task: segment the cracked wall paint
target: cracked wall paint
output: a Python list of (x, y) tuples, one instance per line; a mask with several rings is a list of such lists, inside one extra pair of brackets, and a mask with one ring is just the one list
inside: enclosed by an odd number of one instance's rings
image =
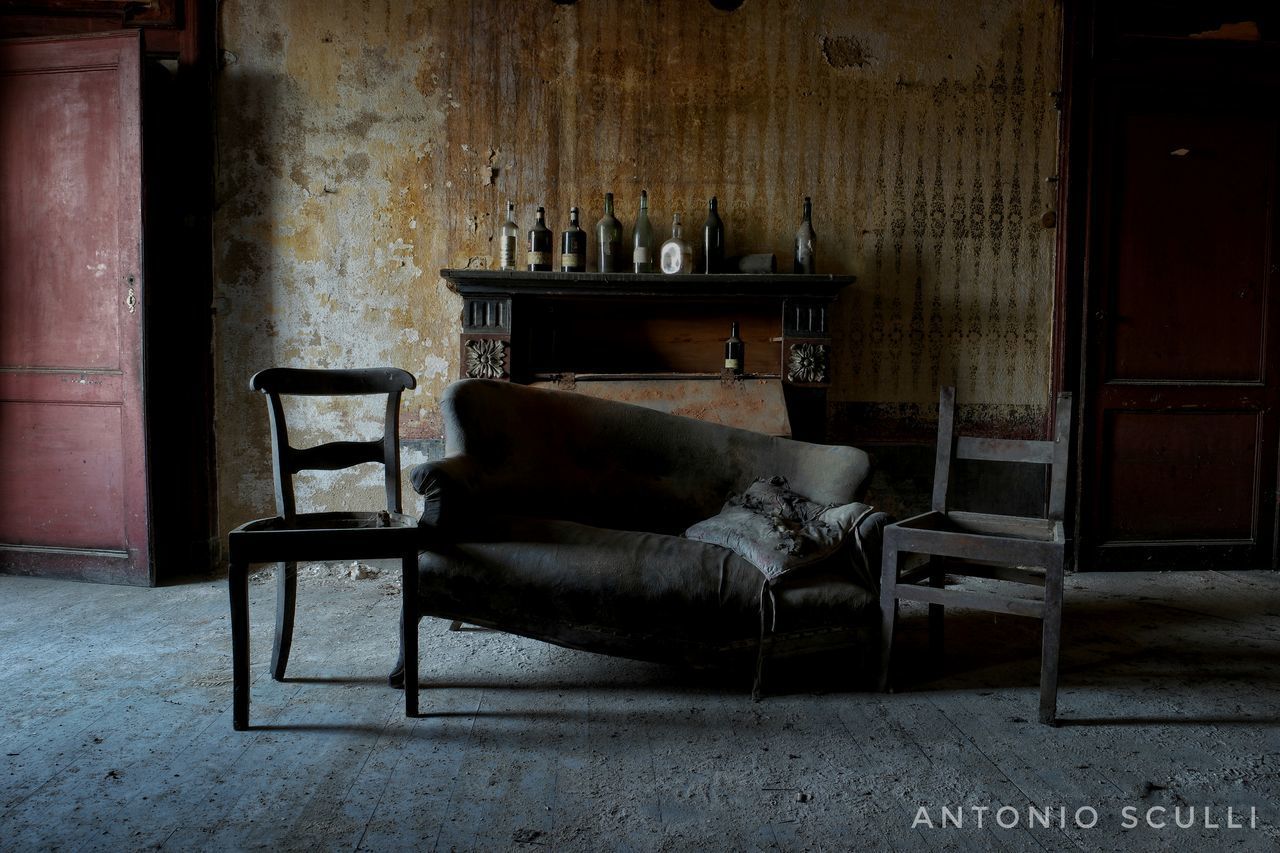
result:
[[(405, 396), (402, 436), (425, 439), (440, 434), (436, 400), (458, 372), (459, 301), (437, 276), (441, 267), (495, 265), (494, 235), (507, 197), (514, 200), (522, 229), (540, 204), (557, 232), (574, 204), (594, 223), (605, 191), (615, 192), (620, 218), (630, 227), (640, 189), (647, 187), (660, 240), (675, 210), (699, 223), (707, 196), (718, 195), (730, 252), (774, 251), (786, 262), (803, 195), (814, 197), (820, 271), (853, 273), (860, 281), (838, 306), (832, 405), (927, 407), (940, 382), (956, 382), (961, 399), (1032, 422), (1047, 403), (1054, 234), (1038, 224), (1055, 199), (1047, 178), (1056, 170), (1059, 8), (1036, 0), (880, 0), (855, 4), (826, 0), (751, 0), (730, 14), (702, 2), (601, 0), (564, 7), (545, 2), (225, 1), (220, 6), (221, 44), (233, 59), (218, 80), (218, 208), (216, 213), (217, 419), (222, 529), (271, 510), (266, 406), (246, 389), (250, 374), (267, 366), (402, 366), (417, 375), (420, 389)], [(381, 481), (371, 472), (317, 477), (306, 493), (318, 510), (377, 504)], [(361, 424), (356, 403), (297, 416), (308, 436)]]

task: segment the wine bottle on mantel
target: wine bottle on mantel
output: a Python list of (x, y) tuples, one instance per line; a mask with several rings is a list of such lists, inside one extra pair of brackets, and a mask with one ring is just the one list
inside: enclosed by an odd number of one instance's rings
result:
[(585, 272), (586, 266), (586, 235), (579, 225), (579, 210), (576, 206), (571, 208), (569, 228), (562, 233), (561, 242), (561, 263), (560, 268), (562, 272)]
[(527, 266), (529, 271), (542, 272), (551, 272), (552, 248), (552, 233), (545, 225), (545, 210), (540, 205), (536, 212), (536, 220), (534, 226), (528, 233), (528, 245)]
[(596, 225), (599, 260), (598, 268), (601, 273), (621, 272), (623, 268), (623, 260), (621, 254), (622, 227), (614, 214), (614, 199), (612, 193), (605, 193), (604, 214)]
[(673, 217), (672, 232), (671, 238), (662, 245), (660, 255), (661, 271), (666, 274), (687, 274), (693, 271), (692, 245), (683, 238), (680, 213), (675, 213)]
[(794, 274), (813, 274), (815, 270), (816, 235), (812, 226), (812, 209), (810, 197), (804, 197), (803, 220), (796, 234), (794, 257)]
[(745, 365), (744, 350), (743, 343), (739, 336), (739, 323), (735, 321), (731, 325), (731, 333), (725, 344), (725, 355), (723, 371), (727, 375), (739, 376), (743, 374)]
[(642, 190), (639, 210), (634, 231), (633, 248), (633, 265), (635, 273), (653, 273), (653, 243), (652, 232), (648, 214), (647, 191)]
[(703, 273), (722, 273), (724, 265), (724, 226), (717, 209), (717, 199), (714, 195), (708, 202), (708, 215), (703, 227), (703, 246), (704, 252)]
[(500, 270), (516, 270), (516, 254), (518, 239), (518, 227), (514, 220), (515, 205), (513, 201), (508, 200), (506, 221), (502, 223), (500, 230)]

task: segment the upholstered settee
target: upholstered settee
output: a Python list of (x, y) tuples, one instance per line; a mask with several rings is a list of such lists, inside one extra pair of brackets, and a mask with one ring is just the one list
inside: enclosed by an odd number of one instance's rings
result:
[[(759, 478), (783, 478), (792, 490), (822, 504), (841, 505), (856, 500), (869, 474), (869, 456), (859, 449), (803, 443), (571, 393), (485, 380), (464, 380), (449, 387), (442, 402), (447, 457), (418, 466), (412, 473), (413, 486), (425, 499), (420, 523), (432, 545), (419, 556), (421, 614), (493, 628), (573, 648), (646, 660), (716, 665), (734, 658), (758, 658), (756, 692), (765, 658), (815, 646), (852, 646), (872, 658), (879, 616), (876, 582), (883, 513), (865, 511), (835, 554), (788, 573), (769, 585), (756, 565), (726, 548), (682, 536), (691, 525), (720, 513), (728, 494), (742, 491)], [(398, 667), (390, 682), (404, 679)]]

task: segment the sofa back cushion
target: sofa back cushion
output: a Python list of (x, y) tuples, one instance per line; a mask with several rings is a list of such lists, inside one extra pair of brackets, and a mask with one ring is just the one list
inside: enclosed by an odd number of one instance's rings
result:
[(554, 391), (489, 380), (463, 380), (449, 387), (443, 401), (447, 454), (467, 454), (476, 464), (476, 491), (484, 512), (557, 518), (608, 528), (676, 533), (719, 512), (729, 492), (741, 492), (758, 477), (785, 476), (794, 490), (820, 503), (847, 503), (857, 495), (870, 469), (867, 454), (855, 448), (803, 443), (563, 391)]

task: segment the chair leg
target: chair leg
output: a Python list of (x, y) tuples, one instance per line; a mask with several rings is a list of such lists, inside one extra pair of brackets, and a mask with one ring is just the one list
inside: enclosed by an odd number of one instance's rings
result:
[(249, 693), (249, 637), (247, 564), (233, 562), (229, 568), (228, 580), (232, 639), (233, 677), (233, 727), (237, 732), (248, 729)]
[(402, 603), (401, 626), (401, 652), (403, 671), (402, 677), (405, 693), (405, 713), (407, 717), (416, 717), (419, 712), (419, 652), (418, 645), (420, 616), (419, 611), (417, 554), (402, 557)]
[(271, 673), (274, 680), (283, 681), (291, 648), (296, 601), (297, 579), (297, 564), (293, 562), (277, 564), (276, 623), (272, 654)]
[(891, 653), (898, 606), (896, 591), (899, 562), (899, 553), (896, 545), (889, 542), (886, 537), (882, 550), (881, 585), (881, 610), (882, 622), (880, 636), (880, 661), (878, 687), (880, 691), (887, 691), (889, 687)]
[(1040, 722), (1047, 725), (1056, 725), (1057, 695), (1058, 689), (1064, 564), (1064, 556), (1059, 556), (1055, 563), (1046, 569), (1042, 634), (1042, 654), (1039, 715)]
[[(941, 604), (929, 603), (928, 610), (929, 652), (931, 664), (936, 668), (940, 670), (943, 664), (944, 650), (944, 628), (945, 606)], [(944, 589), (945, 573), (945, 562), (937, 557), (932, 557), (930, 564), (930, 587), (937, 589)]]

